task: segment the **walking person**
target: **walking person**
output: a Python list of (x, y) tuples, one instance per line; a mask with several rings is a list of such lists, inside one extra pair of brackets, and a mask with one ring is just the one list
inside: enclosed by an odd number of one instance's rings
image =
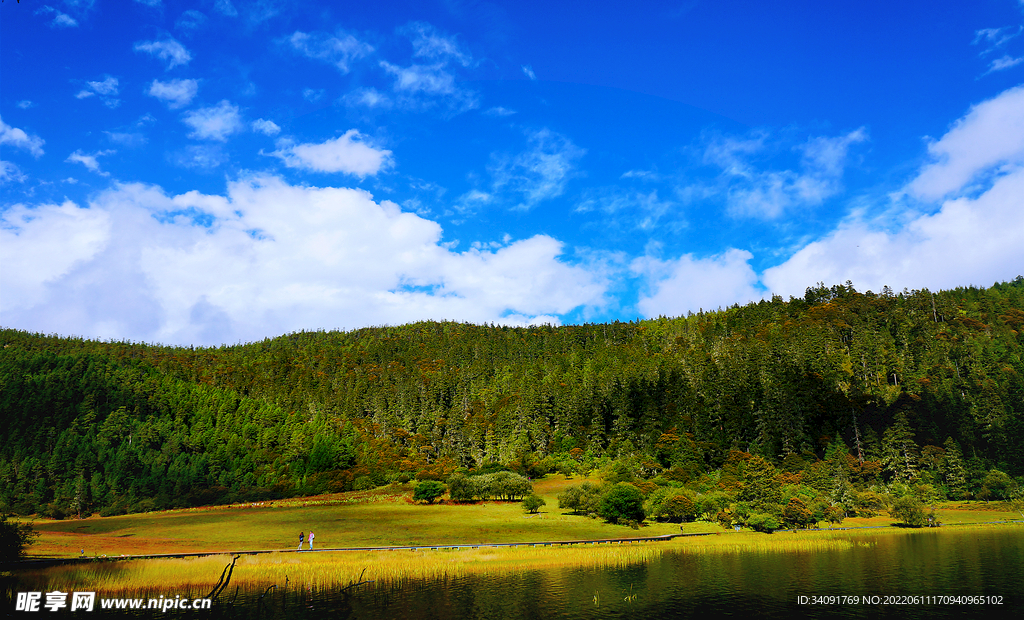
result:
[(308, 536), (309, 550), (313, 550), (313, 546), (314, 534), (311, 530)]
[(299, 551), (301, 551), (303, 542), (304, 542), (304, 533), (300, 531), (299, 538), (298, 552)]

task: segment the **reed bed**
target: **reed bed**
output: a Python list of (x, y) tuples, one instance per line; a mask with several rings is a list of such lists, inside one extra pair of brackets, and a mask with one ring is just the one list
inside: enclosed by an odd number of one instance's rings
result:
[[(875, 545), (881, 537), (943, 532), (939, 530), (848, 530), (783, 533), (769, 535), (746, 532), (682, 538), (662, 542), (536, 547), (530, 546), (462, 549), (295, 553), (288, 552), (239, 557), (229, 585), (253, 592), (275, 584), (319, 588), (343, 587), (361, 580), (373, 581), (377, 585), (397, 585), (410, 580), (441, 580), (473, 575), (515, 575), (536, 570), (618, 568), (650, 562), (667, 553), (707, 555), (839, 552)], [(106, 562), (61, 566), (20, 573), (19, 578), (24, 586), (34, 585), (37, 590), (93, 590), (108, 593), (143, 593), (158, 590), (200, 596), (211, 590), (232, 557), (222, 555), (198, 558), (162, 559)], [(990, 529), (994, 526), (969, 525), (949, 529)], [(1019, 524), (996, 527), (1023, 527)]]

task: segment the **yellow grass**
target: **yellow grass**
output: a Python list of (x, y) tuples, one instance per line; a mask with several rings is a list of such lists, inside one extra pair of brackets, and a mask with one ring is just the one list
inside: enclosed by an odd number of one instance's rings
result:
[[(240, 587), (245, 591), (258, 591), (271, 585), (297, 587), (329, 588), (346, 586), (362, 578), (378, 585), (396, 585), (408, 580), (437, 580), (473, 575), (514, 575), (533, 570), (619, 567), (650, 562), (666, 553), (705, 555), (752, 553), (761, 554), (834, 552), (875, 545), (878, 536), (904, 536), (922, 532), (962, 531), (967, 528), (981, 530), (993, 526), (968, 525), (960, 527), (931, 530), (896, 529), (781, 533), (770, 535), (747, 532), (680, 538), (664, 542), (536, 547), (530, 546), (449, 550), (289, 553), (279, 553), (239, 557), (233, 573), (230, 588)], [(231, 557), (222, 555), (199, 558), (142, 560), (80, 564), (24, 572), (18, 576), (25, 586), (66, 591), (94, 590), (109, 593), (145, 593), (156, 589), (202, 597), (213, 588)], [(998, 527), (1022, 528), (1019, 524)]]

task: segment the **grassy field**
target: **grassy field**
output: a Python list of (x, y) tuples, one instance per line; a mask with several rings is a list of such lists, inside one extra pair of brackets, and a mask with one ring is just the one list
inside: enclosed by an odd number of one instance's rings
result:
[[(566, 480), (558, 474), (535, 482), (535, 491), (548, 502), (537, 515), (525, 515), (518, 503), (488, 502), (460, 505), (425, 505), (412, 503), (412, 485), (384, 487), (376, 490), (233, 506), (169, 511), (102, 518), (34, 521), (34, 526), (41, 536), (29, 550), (30, 557), (76, 557), (84, 550), (87, 556), (110, 556), (167, 553), (273, 549), (287, 550), (296, 548), (299, 531), (314, 530), (316, 548), (404, 545), (546, 541), (653, 536), (680, 532), (678, 525), (652, 523), (636, 531), (583, 516), (564, 514), (557, 507), (557, 496), (566, 486), (581, 483), (581, 479)], [(976, 523), (1021, 518), (1001, 504), (969, 503), (946, 504), (937, 511), (943, 523)], [(889, 525), (893, 520), (884, 515), (868, 519), (848, 519), (843, 526)], [(716, 524), (690, 523), (684, 526), (685, 532), (724, 531)]]

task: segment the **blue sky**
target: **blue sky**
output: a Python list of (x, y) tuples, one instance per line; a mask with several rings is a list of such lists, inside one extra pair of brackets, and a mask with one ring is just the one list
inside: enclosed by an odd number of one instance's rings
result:
[(1024, 271), (1024, 8), (1018, 0), (846, 4), (717, 2), (613, 3), (448, 2), (326, 3), (240, 0), (172, 1), (25, 0), (0, 7), (0, 325), (35, 331), (178, 344), (214, 345), (259, 339), (301, 329), (345, 329), (430, 319), (517, 324), (625, 320), (716, 308), (851, 280), (859, 290), (945, 288), (1011, 279)]

